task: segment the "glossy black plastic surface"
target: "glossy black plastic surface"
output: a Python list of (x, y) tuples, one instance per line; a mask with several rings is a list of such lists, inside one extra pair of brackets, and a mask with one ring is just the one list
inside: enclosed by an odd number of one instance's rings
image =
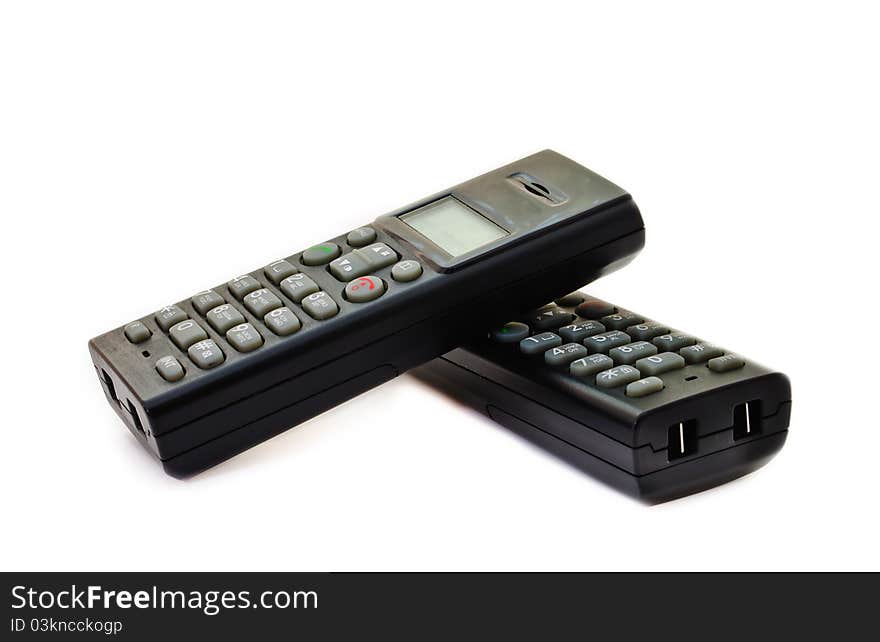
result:
[[(419, 260), (425, 269), (421, 278), (405, 284), (392, 280), (389, 266), (375, 273), (389, 288), (383, 297), (368, 303), (351, 303), (342, 295), (345, 284), (335, 279), (324, 266), (303, 266), (300, 251), (285, 258), (313, 280), (339, 304), (340, 314), (322, 322), (310, 318), (258, 269), (249, 274), (298, 314), (304, 327), (289, 337), (276, 337), (230, 294), (225, 283), (212, 288), (262, 333), (266, 343), (254, 352), (240, 354), (194, 310), (187, 297), (176, 304), (201, 325), (226, 354), (226, 362), (211, 370), (199, 370), (157, 325), (152, 314), (140, 319), (153, 333), (145, 344), (130, 344), (119, 327), (88, 342), (92, 359), (108, 400), (133, 434), (159, 458), (170, 475), (184, 476), (196, 473), (471, 339), (478, 330), (623, 266), (644, 246), (644, 229), (638, 209), (627, 193), (609, 191), (605, 180), (593, 201), (578, 180), (577, 164), (547, 150), (441, 193), (471, 198), (484, 192), (480, 210), (496, 212), (520, 202), (531, 228), (503, 246), (496, 247), (451, 269), (433, 263), (431, 251), (423, 242), (414, 247), (402, 236), (388, 232), (390, 219), (421, 204), (417, 203), (376, 221), (377, 241), (386, 243), (403, 259)], [(578, 196), (561, 204), (547, 203), (506, 178), (521, 170), (540, 176), (543, 161), (559, 190)], [(154, 361), (163, 354), (176, 357), (187, 369), (184, 380), (167, 383), (155, 372)], [(531, 223), (543, 207), (551, 223), (538, 227)], [(596, 184), (596, 175), (581, 167), (580, 180)], [(344, 234), (329, 240), (350, 251)], [(491, 197), (498, 189), (504, 199)]]
[[(414, 375), (615, 487), (648, 502), (664, 501), (702, 490), (745, 474), (765, 464), (784, 444), (789, 423), (791, 395), (788, 377), (747, 360), (743, 368), (721, 373), (711, 372), (704, 362), (662, 374), (665, 390), (640, 398), (627, 397), (623, 386), (609, 389), (596, 386), (592, 377), (580, 379), (568, 373), (568, 366), (552, 367), (544, 363), (543, 355), (524, 356), (515, 344), (502, 344), (484, 337), (414, 370)], [(734, 434), (734, 408), (746, 402), (760, 402), (761, 416), (748, 436)], [(694, 451), (682, 456), (670, 455), (670, 429), (683, 422), (695, 429)]]

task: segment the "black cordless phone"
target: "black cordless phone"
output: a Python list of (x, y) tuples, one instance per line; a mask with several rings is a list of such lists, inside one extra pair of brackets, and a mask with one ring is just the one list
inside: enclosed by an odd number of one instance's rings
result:
[(613, 183), (548, 149), (384, 216), (372, 223), (162, 308), (90, 341), (88, 349), (108, 400), (132, 432), (174, 476), (192, 475), (474, 338), (484, 327), (504, 320), (628, 263), (645, 243), (640, 212), (629, 195)]
[(791, 392), (787, 377), (722, 348), (618, 306), (577, 292), (494, 329), (481, 339), (453, 351), (413, 371), (420, 378), (611, 485), (648, 502), (665, 501), (717, 485), (758, 469), (783, 448), (789, 423)]

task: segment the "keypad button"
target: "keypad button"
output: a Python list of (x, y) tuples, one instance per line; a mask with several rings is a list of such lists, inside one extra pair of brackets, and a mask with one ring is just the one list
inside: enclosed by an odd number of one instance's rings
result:
[(423, 269), (420, 263), (414, 260), (403, 260), (394, 265), (391, 272), (393, 280), (400, 282), (410, 282), (419, 278), (423, 274)]
[(634, 365), (639, 359), (657, 354), (658, 348), (652, 344), (645, 341), (639, 341), (633, 343), (615, 348), (609, 351), (608, 354), (616, 364), (623, 365)]
[(302, 302), (303, 309), (313, 318), (317, 320), (323, 320), (328, 319), (336, 315), (339, 310), (337, 303), (325, 292), (317, 292), (306, 297)]
[(602, 317), (600, 320), (609, 330), (623, 330), (630, 326), (643, 322), (644, 318), (634, 313), (622, 310), (616, 313)]
[(635, 340), (643, 341), (650, 340), (657, 336), (665, 334), (669, 332), (669, 328), (657, 322), (650, 321), (627, 327), (626, 332)]
[(299, 273), (286, 278), (280, 283), (280, 288), (285, 295), (298, 304), (307, 296), (316, 293), (321, 289), (309, 276)]
[(328, 242), (314, 246), (308, 249), (302, 254), (301, 259), (302, 263), (308, 266), (316, 266), (325, 264), (340, 256), (341, 250), (337, 244)]
[(131, 343), (138, 344), (150, 338), (151, 332), (142, 322), (136, 321), (125, 326), (124, 331), (125, 336)]
[(366, 260), (370, 267), (371, 272), (396, 263), (398, 259), (396, 252), (384, 243), (375, 243), (366, 247), (354, 251)]
[(569, 324), (574, 319), (574, 315), (555, 305), (551, 305), (540, 309), (526, 319), (527, 323), (536, 330), (548, 330), (557, 328)]
[(499, 343), (517, 343), (530, 335), (530, 328), (525, 324), (517, 322), (508, 322), (500, 328), (496, 329), (491, 332), (491, 336), (493, 340)]
[(613, 367), (614, 364), (611, 358), (606, 355), (600, 354), (595, 354), (576, 360), (570, 364), (570, 374), (576, 377), (588, 377)]
[(632, 340), (626, 333), (617, 330), (599, 334), (589, 337), (582, 342), (588, 348), (591, 353), (598, 353), (607, 354), (610, 350), (619, 346), (629, 344)]
[(558, 347), (551, 348), (545, 352), (545, 362), (551, 366), (567, 365), (576, 360), (587, 356), (588, 352), (584, 346), (578, 343), (569, 343)]
[(616, 313), (616, 308), (612, 304), (596, 299), (591, 298), (578, 305), (575, 312), (582, 318), (597, 320), (601, 318)]
[(243, 275), (233, 279), (227, 283), (227, 287), (232, 295), (239, 300), (240, 300), (246, 295), (262, 287), (258, 280), (249, 275)]
[(301, 327), (301, 322), (297, 316), (287, 307), (283, 307), (273, 310), (264, 316), (264, 324), (274, 333), (279, 336), (288, 336), (298, 331)]
[(223, 297), (213, 290), (206, 290), (195, 295), (190, 299), (193, 306), (199, 314), (204, 315), (209, 310), (221, 304), (225, 303)]
[(547, 349), (561, 345), (562, 341), (561, 337), (551, 332), (545, 332), (534, 336), (523, 339), (520, 343), (520, 351), (525, 354), (532, 355), (545, 352)]
[(579, 292), (574, 292), (554, 301), (556, 304), (563, 307), (575, 307), (585, 301), (586, 296)]
[(636, 368), (645, 376), (654, 376), (674, 370), (683, 368), (685, 365), (685, 361), (680, 355), (675, 353), (666, 352), (640, 359), (635, 364)]
[(168, 331), (170, 327), (184, 320), (188, 319), (188, 315), (180, 308), (176, 305), (171, 305), (161, 308), (155, 315), (155, 319), (160, 328), (164, 331)]
[(254, 326), (249, 323), (243, 323), (232, 328), (226, 332), (226, 339), (237, 351), (245, 353), (253, 351), (263, 345), (263, 339)]
[(169, 333), (172, 340), (180, 349), (185, 351), (192, 345), (197, 342), (209, 338), (204, 329), (195, 322), (190, 320), (186, 320), (175, 325), (170, 328)]
[(187, 353), (193, 363), (201, 369), (209, 369), (220, 365), (225, 359), (225, 355), (213, 340), (207, 339), (190, 346)]
[(246, 321), (244, 317), (237, 309), (228, 304), (224, 304), (212, 309), (205, 315), (208, 322), (217, 332), (225, 334), (225, 332), (234, 326)]
[(344, 282), (348, 282), (355, 278), (368, 274), (371, 270), (371, 266), (365, 258), (359, 254), (352, 252), (340, 257), (332, 261), (329, 266), (331, 274), (337, 279)]
[(669, 333), (654, 337), (651, 342), (663, 351), (674, 352), (684, 347), (692, 345), (696, 343), (696, 339), (692, 336), (681, 333)]
[(379, 278), (375, 276), (363, 276), (349, 283), (345, 288), (345, 296), (347, 300), (356, 303), (368, 302), (376, 299), (383, 295), (386, 289), (385, 283)]
[(162, 378), (169, 382), (175, 382), (183, 378), (185, 372), (183, 367), (177, 359), (169, 355), (158, 359), (155, 364), (155, 368)]
[(246, 308), (255, 316), (261, 318), (271, 311), (282, 306), (283, 304), (279, 297), (264, 287), (247, 295), (243, 298), (243, 302)]
[(652, 376), (629, 383), (626, 388), (626, 395), (629, 397), (641, 397), (655, 393), (663, 390), (665, 386), (664, 382), (658, 377)]
[(597, 321), (590, 320), (565, 326), (558, 329), (558, 334), (567, 342), (581, 342), (588, 337), (607, 331), (605, 327)]
[(680, 349), (679, 353), (688, 364), (697, 364), (705, 362), (713, 358), (718, 357), (724, 354), (723, 350), (716, 346), (708, 343), (699, 343)]
[(713, 358), (708, 361), (707, 365), (710, 370), (720, 373), (738, 369), (744, 367), (745, 363), (744, 359), (735, 354), (727, 354), (725, 355)]
[(269, 280), (275, 285), (279, 284), (281, 280), (291, 275), (296, 274), (299, 270), (286, 260), (279, 260), (271, 263), (264, 268), (264, 273)]
[(601, 387), (606, 388), (612, 388), (627, 384), (638, 380), (641, 376), (640, 371), (631, 366), (623, 365), (596, 374), (596, 384)]
[(347, 243), (352, 247), (359, 248), (374, 242), (377, 236), (375, 230), (371, 227), (366, 226), (355, 229), (349, 232), (346, 238)]

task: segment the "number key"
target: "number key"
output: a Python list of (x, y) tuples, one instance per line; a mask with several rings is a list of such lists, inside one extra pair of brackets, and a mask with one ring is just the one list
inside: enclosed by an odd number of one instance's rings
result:
[(300, 273), (286, 278), (281, 282), (280, 287), (283, 293), (296, 303), (300, 303), (305, 297), (318, 292), (320, 289), (316, 283), (307, 275)]
[(532, 355), (544, 352), (548, 349), (562, 344), (562, 339), (557, 335), (551, 332), (546, 332), (523, 339), (520, 343), (520, 351), (525, 354)]
[(302, 305), (304, 310), (313, 318), (317, 320), (323, 320), (328, 319), (336, 315), (339, 310), (338, 306), (334, 300), (325, 292), (321, 291), (310, 295), (303, 300)]
[(652, 344), (645, 341), (639, 341), (630, 344), (611, 349), (607, 354), (612, 358), (616, 364), (623, 365), (633, 365), (639, 359), (653, 355), (658, 352), (658, 348)]
[(243, 315), (229, 304), (223, 304), (209, 311), (205, 316), (210, 325), (219, 333), (224, 333), (234, 326), (239, 324), (245, 322)]
[(612, 331), (599, 334), (589, 337), (582, 342), (588, 348), (591, 353), (598, 353), (607, 354), (610, 350), (619, 346), (631, 343), (631, 339), (629, 335), (617, 330)]
[(282, 306), (282, 302), (276, 295), (265, 288), (250, 293), (243, 298), (243, 302), (245, 306), (253, 315), (261, 318), (273, 310)]
[(567, 365), (573, 361), (587, 356), (588, 352), (584, 346), (578, 343), (569, 343), (567, 344), (549, 349), (545, 353), (545, 361), (549, 366)]
[(565, 341), (572, 342), (580, 342), (589, 337), (606, 331), (606, 329), (599, 321), (588, 321), (565, 326), (559, 329), (558, 332)]
[(642, 322), (644, 318), (634, 313), (622, 310), (617, 313), (602, 317), (599, 321), (607, 328), (611, 330), (623, 330), (628, 327)]
[(659, 323), (651, 321), (646, 322), (627, 327), (626, 331), (633, 339), (641, 341), (649, 340), (657, 336), (665, 334), (669, 332), (669, 328)]
[(674, 352), (684, 347), (692, 345), (696, 343), (696, 339), (692, 336), (681, 333), (674, 332), (657, 336), (652, 339), (652, 343), (665, 352)]

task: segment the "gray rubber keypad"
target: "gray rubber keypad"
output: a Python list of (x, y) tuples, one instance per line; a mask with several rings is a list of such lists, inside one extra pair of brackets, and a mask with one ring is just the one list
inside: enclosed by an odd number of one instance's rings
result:
[(296, 274), (284, 279), (280, 284), (280, 288), (285, 295), (298, 304), (307, 296), (317, 292), (321, 289), (311, 278), (304, 274)]
[(162, 378), (169, 382), (175, 382), (183, 378), (185, 372), (183, 367), (175, 357), (169, 355), (158, 359), (155, 364), (155, 368)]
[(613, 367), (614, 364), (612, 359), (606, 355), (600, 354), (595, 354), (576, 360), (570, 364), (570, 374), (576, 377), (588, 377)]
[(665, 385), (663, 381), (659, 377), (653, 376), (652, 376), (629, 383), (626, 388), (626, 395), (629, 397), (641, 397), (658, 392), (664, 389)]
[(624, 330), (628, 327), (643, 322), (644, 317), (628, 311), (619, 310), (619, 312), (603, 317), (599, 321), (610, 330)]
[(187, 352), (190, 359), (195, 365), (201, 369), (209, 369), (220, 365), (225, 359), (225, 355), (213, 340), (208, 339), (192, 345)]
[(150, 330), (142, 322), (136, 321), (125, 326), (124, 331), (125, 336), (131, 343), (138, 344), (150, 338), (151, 334)]
[(589, 337), (606, 331), (606, 327), (597, 321), (591, 320), (569, 325), (559, 328), (557, 332), (566, 342), (580, 342)]
[(494, 341), (501, 343), (518, 343), (530, 335), (530, 328), (525, 324), (518, 322), (510, 322), (499, 328), (492, 331), (491, 335)]
[(377, 237), (376, 231), (372, 227), (364, 226), (351, 231), (346, 238), (346, 242), (352, 247), (359, 248), (374, 242)]
[(561, 327), (571, 323), (576, 318), (574, 314), (556, 305), (551, 305), (540, 309), (535, 313), (526, 318), (526, 323), (536, 330), (549, 330)]
[(338, 257), (341, 253), (340, 247), (336, 243), (326, 242), (312, 247), (304, 251), (300, 259), (304, 265), (313, 266), (323, 265)]
[(325, 292), (321, 291), (310, 295), (302, 300), (302, 307), (311, 317), (317, 320), (326, 320), (336, 315), (339, 310), (337, 303)]
[(382, 279), (375, 276), (364, 276), (352, 281), (348, 283), (344, 290), (346, 299), (354, 303), (363, 303), (375, 300), (380, 297), (385, 293), (386, 287)]
[(575, 307), (586, 301), (587, 297), (579, 292), (573, 292), (554, 301), (557, 305), (565, 307)]
[(680, 354), (688, 364), (694, 364), (706, 362), (710, 359), (723, 355), (723, 350), (711, 344), (705, 343), (698, 343), (681, 349)]
[(288, 336), (298, 331), (301, 327), (301, 322), (294, 312), (285, 306), (274, 310), (265, 315), (263, 320), (266, 326), (275, 334), (279, 336)]
[(657, 336), (665, 334), (669, 332), (669, 328), (653, 321), (646, 321), (646, 322), (627, 327), (625, 331), (629, 335), (636, 341), (643, 341), (650, 340)]
[(659, 348), (660, 351), (672, 352), (677, 351), (684, 347), (692, 345), (696, 343), (696, 339), (689, 335), (682, 333), (676, 332), (657, 336), (652, 339), (652, 343)]
[(549, 349), (545, 353), (545, 362), (551, 366), (567, 365), (576, 360), (587, 356), (588, 352), (585, 346), (578, 343), (570, 343)]
[(613, 360), (615, 364), (622, 365), (634, 365), (639, 359), (657, 354), (658, 348), (654, 345), (645, 341), (637, 341), (630, 344), (611, 349), (608, 354)]
[(531, 355), (545, 352), (547, 349), (558, 346), (562, 344), (562, 339), (558, 335), (551, 332), (545, 332), (523, 339), (519, 344), (521, 352), (528, 355)]
[(204, 315), (211, 309), (225, 303), (223, 297), (213, 290), (206, 290), (195, 295), (190, 299), (193, 306), (199, 314)]
[[(586, 319), (597, 320), (607, 316), (615, 314), (617, 310), (615, 306), (599, 299), (589, 298), (577, 306), (575, 311), (577, 315)], [(563, 304), (556, 301), (559, 305)]]
[(243, 323), (232, 328), (226, 332), (226, 339), (237, 351), (245, 353), (253, 351), (263, 345), (263, 338), (253, 325), (249, 323)]
[(596, 375), (596, 385), (605, 388), (613, 388), (627, 384), (637, 380), (641, 377), (640, 371), (632, 366), (623, 365), (601, 372)]
[(682, 368), (685, 366), (685, 359), (680, 355), (675, 353), (665, 352), (637, 360), (635, 366), (646, 376), (655, 376), (663, 373)]
[[(224, 286), (199, 292), (182, 304), (165, 306), (154, 314), (155, 323), (165, 336), (149, 344), (150, 350), (139, 350), (145, 358), (164, 341), (170, 341), (200, 369), (214, 368), (225, 361), (230, 348), (246, 354), (269, 342), (295, 334), (309, 324), (308, 317), (320, 321), (335, 317), (347, 304), (322, 290), (323, 277), (316, 272), (325, 270), (347, 285), (341, 295), (345, 301), (356, 304), (371, 302), (387, 292), (391, 282), (406, 283), (418, 280), (425, 273), (422, 264), (414, 259), (404, 259), (388, 244), (377, 240), (379, 236), (374, 228), (365, 226), (352, 230), (345, 238), (345, 243), (327, 242), (315, 245), (289, 259), (279, 259), (264, 266), (261, 271), (242, 275), (229, 280)], [(169, 382), (180, 381), (186, 373), (185, 361), (168, 354), (153, 363), (157, 375)], [(156, 330), (151, 321), (134, 321), (120, 329), (131, 345), (149, 341)], [(509, 324), (506, 329), (510, 336), (496, 333), (500, 341), (518, 343), (529, 336), (531, 329), (523, 324)], [(217, 332), (225, 341), (213, 340), (213, 331)], [(385, 275), (378, 276), (378, 270), (392, 267)], [(318, 268), (303, 273), (303, 265)], [(343, 248), (353, 248), (344, 255)], [(551, 341), (540, 349), (554, 345)], [(339, 289), (327, 288), (338, 294)], [(573, 303), (581, 299), (569, 299)]]
[(396, 252), (384, 243), (375, 243), (363, 248), (355, 251), (363, 256), (367, 261), (372, 271), (380, 269), (396, 263), (398, 259)]
[(613, 348), (631, 343), (631, 339), (628, 334), (617, 330), (590, 336), (582, 342), (588, 348), (591, 353), (599, 353), (606, 354)]
[[(600, 300), (577, 293), (572, 293), (524, 317), (529, 323), (511, 322), (491, 332), (489, 336), (496, 344), (518, 344), (520, 352), (526, 355), (543, 354), (545, 363), (550, 367), (567, 366), (567, 374), (585, 385), (607, 389), (607, 394), (635, 399), (659, 394), (664, 401), (671, 399), (670, 394), (681, 395), (682, 383), (744, 368), (745, 360), (708, 343), (700, 342), (691, 335), (673, 330), (664, 325)], [(675, 385), (667, 387), (670, 382), (663, 379), (664, 374), (674, 377)], [(560, 320), (571, 317), (572, 321), (560, 326)]]
[(155, 317), (156, 322), (162, 330), (167, 332), (170, 327), (184, 320), (188, 319), (188, 315), (179, 307), (176, 305), (168, 305), (156, 312)]
[(393, 280), (400, 282), (410, 282), (419, 278), (423, 274), (423, 269), (420, 263), (414, 260), (403, 260), (394, 265), (391, 272)]
[(262, 287), (258, 280), (248, 274), (234, 278), (227, 283), (227, 287), (232, 295), (237, 299), (240, 300), (247, 294), (256, 290)]
[(197, 342), (208, 338), (206, 331), (194, 321), (190, 320), (186, 320), (175, 325), (169, 329), (169, 335), (178, 348), (184, 351)]
[(334, 277), (340, 281), (347, 282), (371, 272), (371, 267), (367, 259), (356, 252), (351, 252), (340, 257), (331, 262), (329, 268)]
[(288, 260), (278, 260), (268, 265), (263, 269), (266, 276), (274, 285), (278, 285), (280, 281), (289, 276), (297, 273), (298, 269), (292, 265)]
[(737, 369), (744, 367), (745, 363), (743, 358), (733, 354), (728, 354), (710, 359), (707, 363), (708, 368), (714, 372), (721, 373)]
[(282, 306), (283, 304), (279, 297), (267, 289), (263, 288), (246, 295), (243, 299), (243, 303), (249, 312), (255, 316), (261, 318), (273, 310)]
[(212, 309), (205, 315), (208, 322), (214, 330), (223, 334), (232, 327), (245, 321), (244, 316), (235, 308), (229, 304), (224, 304)]

